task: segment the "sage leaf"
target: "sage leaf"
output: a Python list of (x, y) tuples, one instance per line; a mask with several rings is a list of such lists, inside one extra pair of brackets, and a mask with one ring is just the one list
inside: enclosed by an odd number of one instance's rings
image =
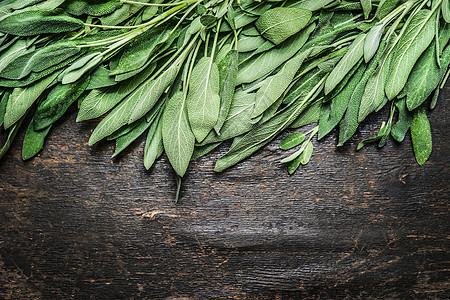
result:
[(219, 72), (217, 64), (209, 57), (202, 57), (192, 71), (189, 83), (189, 91), (186, 104), (190, 124), (193, 132), (198, 142), (201, 142), (213, 128), (217, 121), (219, 114), (220, 107), (219, 84)]
[(405, 87), (407, 94), (407, 98), (406, 102), (408, 110), (413, 110), (421, 105), (431, 94), (439, 84), (441, 76), (441, 70), (437, 64), (436, 51), (436, 43), (431, 43), (427, 50), (422, 55), (413, 68)]
[(21, 36), (30, 36), (42, 34), (59, 33), (78, 30), (84, 26), (84, 23), (80, 20), (70, 17), (56, 14), (51, 11), (44, 11), (30, 10), (15, 14), (13, 14), (0, 20), (0, 32)]
[(302, 64), (305, 58), (309, 55), (309, 51), (305, 51), (286, 62), (282, 69), (276, 74), (270, 77), (266, 80), (264, 85), (260, 88), (256, 94), (256, 103), (251, 117), (256, 118), (269, 108), (276, 101), (280, 98), (293, 79), (298, 70)]
[(368, 19), (369, 16), (372, 9), (372, 5), (371, 0), (360, 0), (364, 15), (364, 18), (367, 19)]
[(312, 11), (315, 11), (320, 9), (328, 5), (334, 1), (335, 0), (304, 0), (300, 1), (293, 1), (293, 3), (289, 6), (292, 7), (296, 7)]
[(441, 6), (441, 10), (442, 16), (446, 23), (450, 23), (450, 5), (449, 1), (443, 0)]
[(265, 42), (265, 39), (258, 35), (259, 36), (248, 36), (242, 35), (240, 39), (238, 41), (238, 45), (237, 50), (240, 52), (247, 52), (255, 50), (262, 46)]
[(362, 57), (364, 53), (364, 42), (366, 35), (361, 33), (352, 43), (344, 56), (329, 75), (325, 83), (325, 88), (324, 90), (325, 94), (329, 94), (339, 83), (345, 76), (358, 62)]
[[(94, 130), (89, 140), (88, 144), (92, 145), (96, 143), (106, 137), (112, 134), (123, 126), (127, 124), (130, 116), (139, 99), (138, 97), (133, 97), (133, 94), (131, 94), (117, 106), (103, 119), (101, 121)], [(85, 99), (82, 104), (86, 101)]]
[(9, 98), (5, 115), (4, 123), (4, 127), (8, 128), (20, 120), (25, 114), (31, 106), (39, 97), (44, 91), (56, 78), (58, 74), (54, 74), (49, 76), (44, 79), (37, 82), (36, 83), (24, 88), (15, 88)]
[(311, 11), (299, 8), (276, 7), (267, 11), (262, 15), (260, 17), (255, 24), (261, 35), (272, 42), (277, 45), (281, 43), (291, 36), (298, 32), (307, 25), (312, 15)]
[(140, 85), (150, 75), (154, 68), (151, 68), (126, 81), (121, 82), (114, 86), (98, 89), (91, 90), (81, 104), (76, 121), (78, 122), (99, 117), (106, 113), (115, 106)]
[(404, 139), (408, 130), (409, 130), (414, 114), (414, 112), (411, 112), (407, 109), (406, 104), (406, 98), (401, 98), (403, 99), (398, 100), (395, 104), (399, 112), (398, 120), (397, 121), (392, 127), (391, 132), (390, 132), (392, 137), (398, 142), (402, 142)]
[(377, 51), (379, 46), (380, 42), (384, 29), (384, 24), (380, 24), (373, 27), (372, 27), (368, 33), (364, 42), (364, 59), (367, 64), (370, 61)]
[(252, 129), (256, 125), (252, 121), (250, 117), (255, 103), (255, 93), (247, 93), (241, 89), (237, 89), (234, 95), (231, 105), (229, 113), (222, 127), (221, 131), (219, 135), (212, 130), (205, 139), (198, 145), (202, 146), (206, 144), (219, 142), (227, 140), (243, 134), (247, 132)]
[(419, 108), (415, 111), (413, 119), (411, 123), (411, 136), (413, 147), (414, 153), (417, 161), (419, 165), (423, 165), (428, 159), (431, 153), (432, 149), (432, 141), (430, 125), (425, 112), (424, 108)]
[(272, 71), (288, 60), (298, 52), (306, 42), (309, 36), (316, 26), (312, 24), (307, 27), (281, 44), (269, 51), (248, 61), (239, 68), (236, 83), (237, 86), (243, 83), (249, 83), (254, 81)]
[(305, 134), (296, 132), (298, 133), (294, 133), (287, 135), (285, 138), (284, 137), (280, 143), (280, 148), (283, 150), (287, 150), (297, 146), (301, 144), (305, 139), (306, 138)]
[(45, 139), (51, 129), (51, 125), (39, 131), (34, 128), (34, 121), (32, 120), (29, 125), (26, 132), (23, 143), (22, 152), (22, 159), (27, 160), (37, 155), (44, 145)]
[(160, 117), (152, 123), (149, 129), (145, 146), (144, 153), (144, 165), (147, 170), (151, 168), (154, 163), (162, 154), (164, 150), (163, 141), (161, 114), (160, 113)]
[(61, 63), (65, 61), (69, 58), (80, 52), (80, 48), (76, 47), (75, 43), (71, 42), (66, 42), (62, 43), (56, 43), (52, 45), (44, 47), (33, 52), (28, 52), (18, 57), (12, 61), (0, 71), (0, 77), (11, 79), (21, 79), (23, 78), (32, 72), (40, 72), (50, 67)]
[(133, 110), (128, 120), (128, 124), (130, 124), (144, 116), (148, 112), (149, 112), (158, 100), (163, 94), (166, 89), (172, 84), (176, 77), (178, 72), (178, 67), (175, 63), (165, 71), (154, 80), (150, 80), (144, 83), (135, 90), (128, 98), (136, 98), (136, 105)]
[(234, 142), (226, 154), (217, 160), (214, 171), (220, 172), (249, 156), (269, 142), (279, 134), (283, 130), (287, 128), (309, 104), (314, 100), (317, 95), (323, 88), (323, 79), (305, 98), (300, 101), (295, 101), (284, 110), (277, 114), (267, 121), (257, 125), (240, 139), (239, 142)]
[(195, 137), (189, 124), (186, 108), (186, 101), (183, 92), (176, 92), (173, 97), (168, 100), (162, 119), (162, 123), (163, 143), (165, 151), (172, 166), (177, 174), (182, 177), (186, 171), (193, 152), (194, 151)]
[(380, 20), (384, 18), (386, 16), (394, 9), (398, 6), (398, 3), (402, 0), (381, 0), (378, 5), (377, 9), (375, 13), (375, 18), (379, 19)]
[(9, 65), (10, 65), (12, 61), (25, 54), (31, 52), (33, 52), (35, 48), (34, 46), (30, 45), (28, 41), (20, 39), (9, 48), (5, 51), (0, 54), (0, 73)]
[(100, 66), (91, 74), (89, 84), (87, 88), (85, 89), (90, 90), (97, 89), (112, 86), (118, 83), (114, 80), (114, 77), (110, 75), (110, 71), (109, 70), (105, 68)]
[(357, 86), (363, 75), (365, 70), (365, 64), (360, 64), (355, 73), (348, 82), (342, 90), (342, 91), (329, 101), (323, 104), (321, 109), (321, 113), (319, 121), (318, 136), (319, 141), (330, 132), (337, 126), (344, 115), (351, 97), (354, 91)]
[(386, 96), (391, 99), (398, 95), (405, 85), (409, 75), (416, 62), (420, 56), (430, 44), (434, 37), (434, 22), (432, 17), (432, 12), (427, 10), (422, 10), (413, 16), (409, 25), (397, 44), (394, 49), (390, 71), (385, 88)]
[(144, 34), (145, 35), (129, 45), (125, 49), (121, 56), (117, 67), (112, 71), (111, 75), (115, 75), (128, 72), (139, 69), (146, 64), (152, 54), (158, 46), (165, 42), (169, 38), (170, 34), (170, 30), (166, 29), (162, 29), (158, 27)]
[(10, 96), (11, 92), (10, 90), (6, 90), (2, 95), (2, 96), (0, 99), (0, 128), (3, 124), (4, 122), (5, 112), (6, 114), (7, 103)]
[(66, 85), (60, 84), (56, 85), (50, 92), (44, 101), (39, 104), (34, 114), (33, 123), (34, 130), (38, 131), (48, 127), (55, 122), (66, 112), (70, 105), (76, 101), (79, 98), (86, 88), (89, 82), (89, 78), (87, 78), (74, 83)]
[(319, 121), (322, 103), (322, 99), (319, 100), (314, 102), (309, 105), (299, 116), (290, 126), (289, 128), (299, 128), (306, 125)]

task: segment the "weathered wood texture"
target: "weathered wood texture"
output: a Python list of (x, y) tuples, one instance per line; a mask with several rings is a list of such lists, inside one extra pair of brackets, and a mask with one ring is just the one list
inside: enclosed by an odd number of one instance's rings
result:
[(358, 152), (354, 150), (358, 141), (376, 132), (388, 112), (370, 117), (350, 144), (340, 149), (335, 148), (335, 134), (318, 143), (311, 163), (290, 177), (279, 160), (284, 155), (275, 141), (252, 157), (222, 174), (213, 173), (214, 161), (226, 151), (224, 147), (192, 163), (185, 179), (180, 204), (174, 205), (175, 180), (167, 159), (162, 157), (151, 171), (145, 171), (142, 161), (142, 139), (117, 160), (110, 162), (113, 145), (108, 142), (92, 148), (87, 145), (88, 137), (96, 122), (76, 124), (74, 111), (54, 128), (45, 148), (38, 157), (28, 162), (21, 162), (21, 135), (1, 163), (0, 186), (0, 298), (82, 299), (159, 298), (169, 297), (258, 299), (371, 297), (382, 298), (446, 298), (450, 293), (448, 284), (449, 272), (449, 143), (448, 105), (450, 90), (448, 86), (441, 96), (436, 110), (431, 114), (434, 148), (430, 161), (420, 168), (414, 160), (409, 137), (402, 145), (391, 141), (382, 149), (370, 146)]

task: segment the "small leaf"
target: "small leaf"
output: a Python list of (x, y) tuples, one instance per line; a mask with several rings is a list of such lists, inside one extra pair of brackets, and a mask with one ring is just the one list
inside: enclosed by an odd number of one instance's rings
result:
[(425, 112), (424, 108), (418, 108), (415, 112), (411, 125), (411, 135), (413, 146), (414, 153), (417, 161), (419, 165), (423, 165), (428, 159), (431, 153), (432, 149), (432, 141), (430, 125)]
[(280, 148), (283, 150), (287, 150), (297, 146), (301, 144), (305, 139), (305, 134), (301, 133), (294, 133), (287, 135), (280, 143)]
[(299, 8), (276, 7), (267, 11), (259, 18), (255, 24), (261, 35), (272, 42), (277, 45), (281, 43), (291, 36), (300, 31), (309, 21), (312, 15), (311, 11)]
[(391, 136), (398, 142), (402, 142), (404, 139), (408, 130), (409, 130), (414, 114), (414, 113), (409, 111), (406, 106), (406, 98), (405, 98), (398, 100), (395, 104), (399, 112), (398, 120), (392, 127), (391, 132)]
[(162, 122), (163, 142), (165, 151), (173, 168), (178, 175), (182, 177), (186, 171), (194, 149), (195, 137), (190, 127), (187, 115), (185, 102), (186, 103), (183, 92), (177, 92), (173, 97), (168, 100), (163, 116)]

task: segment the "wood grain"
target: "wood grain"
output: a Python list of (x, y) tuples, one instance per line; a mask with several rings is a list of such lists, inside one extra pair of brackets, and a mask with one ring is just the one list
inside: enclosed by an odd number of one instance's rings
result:
[(382, 150), (371, 145), (355, 153), (355, 146), (361, 139), (375, 134), (381, 122), (387, 118), (387, 110), (369, 118), (346, 147), (336, 148), (336, 133), (316, 143), (311, 163), (290, 177), (280, 160), (285, 154), (278, 147), (279, 138), (250, 158), (220, 175), (213, 172), (214, 161), (226, 151), (226, 146), (192, 163), (184, 180), (181, 203), (174, 205), (175, 177), (165, 156), (148, 172), (143, 167), (143, 138), (117, 159), (110, 161), (114, 146), (107, 142), (91, 148), (86, 144), (96, 122), (76, 123), (74, 110), (54, 127), (44, 149), (38, 157), (28, 162), (21, 161), (22, 132), (0, 165), (0, 299), (151, 299), (160, 298), (219, 299), (366, 298), (446, 298), (449, 294), (449, 206), (449, 125), (447, 117), (450, 89), (447, 84), (435, 111), (430, 114), (434, 148), (429, 162), (420, 168), (414, 160), (409, 137), (400, 145), (391, 140)]

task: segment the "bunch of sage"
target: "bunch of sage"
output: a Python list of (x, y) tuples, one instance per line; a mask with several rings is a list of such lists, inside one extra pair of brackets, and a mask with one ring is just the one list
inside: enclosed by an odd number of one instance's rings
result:
[(116, 141), (114, 158), (139, 137), (146, 134), (144, 165), (148, 170), (164, 152), (180, 178), (185, 174), (190, 161), (208, 153), (225, 141), (233, 140), (228, 152), (217, 161), (215, 171), (221, 172), (249, 156), (289, 128), (299, 128), (318, 121), (317, 126), (307, 132), (295, 132), (283, 139), (279, 147), (285, 150), (298, 147), (297, 151), (281, 161), (287, 163), (289, 174), (310, 161), (313, 150), (313, 137), (321, 139), (336, 128), (338, 132), (338, 147), (350, 140), (367, 116), (389, 105), (389, 115), (376, 136), (363, 140), (357, 148), (376, 141), (381, 148), (391, 137), (400, 143), (410, 130), (416, 161), (422, 165), (429, 158), (432, 147), (430, 127), (426, 112), (435, 108), (439, 93), (449, 76), (450, 53), (449, 38), (450, 9), (448, 0), (272, 0), (268, 1), (196, 0), (134, 0), (5, 0), (0, 2), (0, 123), (8, 134), (0, 156), (4, 155), (25, 119), (29, 121), (23, 145), (23, 159), (30, 159), (40, 151), (53, 123), (60, 119), (74, 102), (78, 105), (77, 121), (101, 118), (89, 141), (90, 146), (104, 139)]

